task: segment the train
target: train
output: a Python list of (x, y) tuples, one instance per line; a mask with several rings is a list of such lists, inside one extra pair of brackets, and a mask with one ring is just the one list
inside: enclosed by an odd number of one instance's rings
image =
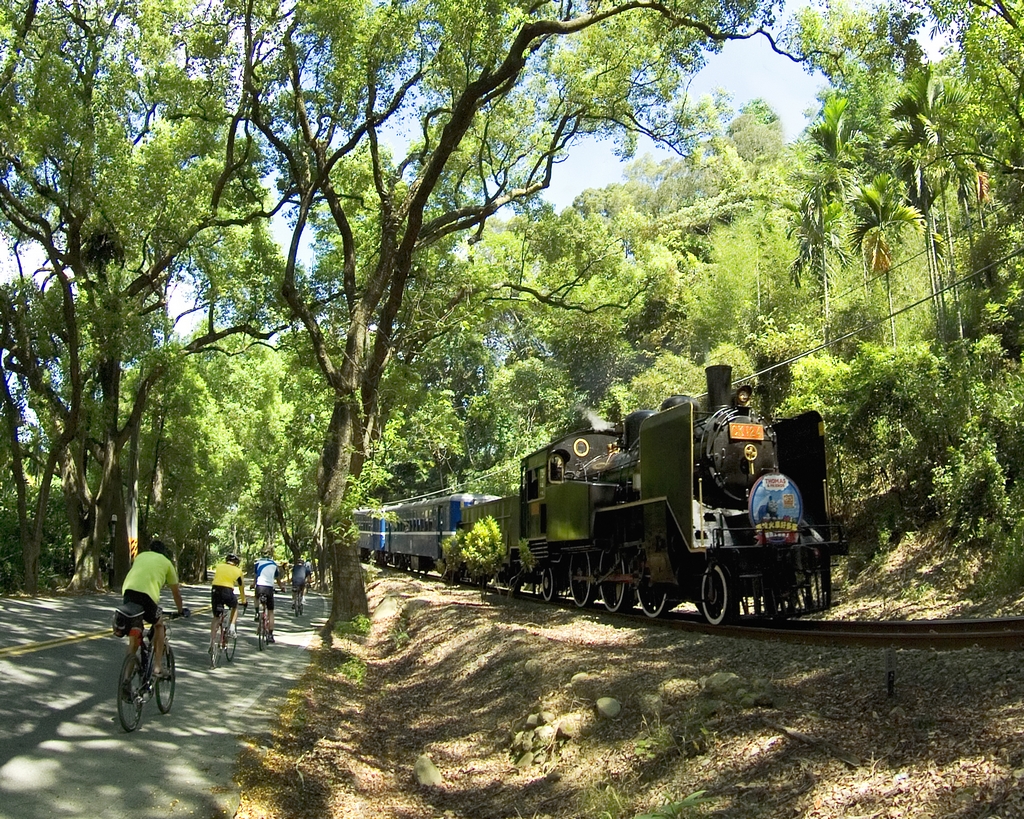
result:
[(388, 565), (430, 571), (443, 559), (443, 539), (490, 516), (499, 524), (506, 558), (495, 580), (515, 589), (532, 584), (548, 602), (567, 594), (580, 607), (599, 603), (612, 613), (638, 607), (655, 618), (683, 603), (693, 604), (708, 623), (718, 625), (753, 618), (785, 619), (825, 611), (832, 605), (832, 559), (849, 551), (844, 529), (831, 515), (824, 424), (821, 414), (813, 411), (773, 421), (756, 412), (750, 385), (733, 386), (731, 365), (713, 365), (705, 369), (707, 388), (703, 402), (692, 396), (670, 396), (658, 410), (635, 410), (617, 428), (582, 428), (522, 458), (519, 493), (505, 497), (464, 494), (386, 506), (383, 513), (358, 512), (363, 557)]
[(414, 572), (432, 572), (443, 561), (443, 541), (456, 535), (463, 521), (463, 510), (476, 503), (494, 500), (497, 496), (471, 493), (458, 493), (444, 496), (433, 496), (384, 506), (378, 509), (363, 508), (356, 511), (354, 518), (359, 534), (359, 548), (362, 561), (384, 566), (390, 566)]

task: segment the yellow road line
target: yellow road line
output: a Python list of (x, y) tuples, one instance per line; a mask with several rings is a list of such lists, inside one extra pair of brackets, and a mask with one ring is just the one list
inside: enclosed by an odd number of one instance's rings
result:
[[(95, 639), (106, 636), (114, 636), (109, 628), (101, 631), (76, 634), (44, 641), (0, 648), (0, 658), (17, 656), (77, 642)], [(213, 607), (209, 605), (193, 610), (194, 614), (209, 610)]]
[(16, 656), (79, 641), (89, 640), (113, 634), (108, 628), (100, 632), (72, 635), (55, 639), (4, 648), (0, 648), (0, 657)]

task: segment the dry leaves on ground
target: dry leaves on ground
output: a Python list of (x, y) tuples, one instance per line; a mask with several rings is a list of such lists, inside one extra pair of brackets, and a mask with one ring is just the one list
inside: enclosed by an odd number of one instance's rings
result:
[[(591, 611), (581, 612), (448, 587), (430, 580), (385, 575), (368, 589), (376, 615), (368, 636), (342, 638), (317, 651), (310, 672), (290, 700), (272, 733), (253, 736), (240, 764), (241, 819), (379, 817), (383, 819), (555, 817), (633, 817), (703, 790), (705, 800), (688, 815), (747, 817), (955, 817), (965, 819), (1024, 817), (1024, 658), (1019, 652), (897, 652), (895, 695), (888, 696), (884, 653), (878, 650), (807, 647), (684, 634), (656, 627), (636, 627)], [(427, 753), (443, 776), (439, 788), (417, 785), (414, 763)], [(597, 716), (595, 700), (602, 695), (617, 698), (623, 709), (614, 720)], [(527, 734), (529, 717), (553, 727), (544, 734)], [(534, 743), (533, 763), (523, 765), (524, 735)]]

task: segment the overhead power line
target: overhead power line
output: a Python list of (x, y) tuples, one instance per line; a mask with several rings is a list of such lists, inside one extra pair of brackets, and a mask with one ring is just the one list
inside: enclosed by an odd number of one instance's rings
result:
[(834, 346), (890, 320), (933, 299), (938, 295), (953, 289), (1004, 263), (1024, 253), (1024, 244), (1000, 258), (979, 269), (972, 272), (921, 299), (895, 310), (887, 315), (871, 321), (834, 339), (830, 340), (775, 364), (733, 382), (738, 383), (758, 377)]

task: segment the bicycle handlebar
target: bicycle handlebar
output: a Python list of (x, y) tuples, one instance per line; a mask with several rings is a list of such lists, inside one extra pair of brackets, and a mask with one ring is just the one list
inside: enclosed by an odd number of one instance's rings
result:
[(183, 618), (187, 619), (191, 616), (192, 612), (190, 608), (184, 607), (182, 612), (180, 613), (176, 611), (167, 612), (163, 612), (162, 617), (163, 619), (172, 620)]

